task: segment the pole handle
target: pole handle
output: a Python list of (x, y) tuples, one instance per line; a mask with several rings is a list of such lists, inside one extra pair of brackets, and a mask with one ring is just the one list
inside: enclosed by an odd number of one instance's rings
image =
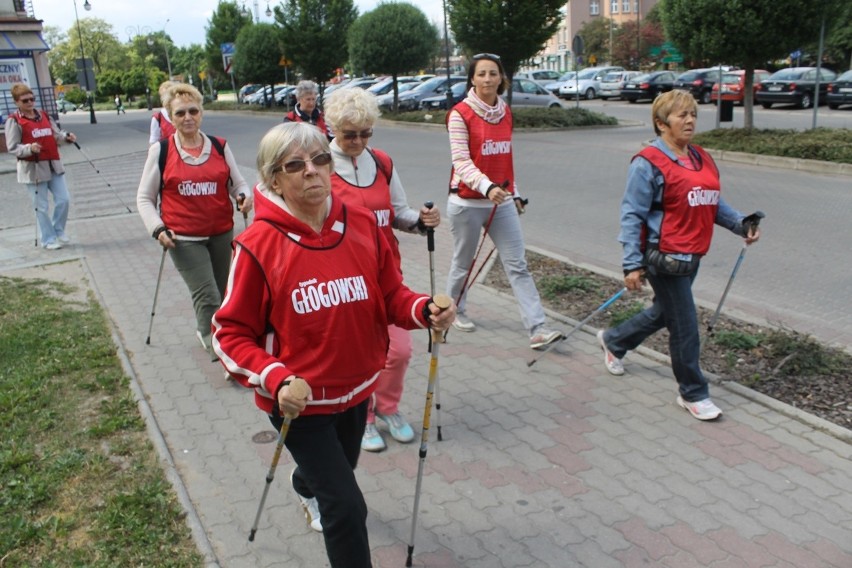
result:
[[(429, 252), (434, 252), (435, 248), (434, 235), (434, 227), (427, 227), (427, 246)], [(431, 209), (434, 207), (434, 203), (430, 199), (423, 204), (427, 209)]]
[[(307, 399), (311, 391), (309, 384), (303, 379), (299, 377), (294, 377), (289, 384), (290, 393), (294, 398), (303, 399)], [(298, 413), (293, 414), (287, 413), (284, 415), (292, 420), (298, 417)]]
[[(450, 307), (452, 303), (452, 299), (445, 294), (437, 294), (432, 297), (432, 302), (442, 311)], [(431, 329), (432, 343), (444, 343), (445, 341), (443, 331)]]

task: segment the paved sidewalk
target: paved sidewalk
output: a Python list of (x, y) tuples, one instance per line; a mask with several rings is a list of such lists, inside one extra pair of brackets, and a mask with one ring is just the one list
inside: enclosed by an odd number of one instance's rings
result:
[[(414, 550), (414, 566), (482, 568), (509, 567), (721, 567), (849, 568), (852, 564), (852, 434), (736, 387), (714, 386), (711, 393), (726, 415), (716, 423), (700, 423), (674, 404), (676, 385), (667, 366), (637, 354), (628, 355), (624, 378), (607, 374), (593, 334), (580, 332), (528, 369), (531, 356), (514, 299), (476, 284), (471, 292), (469, 312), (480, 328), (474, 333), (451, 332), (440, 358), (440, 412), (433, 412)], [(76, 245), (53, 253), (33, 247), (32, 215), (0, 229), (0, 276), (60, 276), (91, 286), (109, 313), (153, 439), (190, 513), (188, 519), (210, 567), (328, 566), (321, 537), (306, 527), (289, 484), (290, 457), (282, 459), (253, 544), (247, 541), (275, 444), (268, 421), (254, 406), (251, 392), (224, 381), (220, 366), (209, 362), (195, 339), (190, 296), (170, 261), (166, 261), (150, 346), (145, 345), (160, 254), (135, 213), (128, 214), (102, 185), (86, 211), (105, 208), (99, 217), (86, 218), (80, 203), (98, 182), (81, 183), (89, 167), (85, 162), (69, 166), (69, 184), (78, 199), (68, 229)], [(419, 461), (417, 444), (401, 445), (390, 440), (387, 452), (362, 455), (357, 474), (369, 507), (368, 525), (376, 567), (403, 567), (410, 537), (414, 487)], [(401, 408), (420, 432), (427, 375), (426, 332), (414, 333), (415, 351)], [(135, 212), (133, 196), (145, 153), (138, 152), (97, 165)], [(400, 235), (406, 279), (414, 289), (429, 290), (426, 239)], [(450, 232), (443, 226), (437, 233), (436, 278), (443, 285), (450, 259)], [(12, 203), (25, 192), (10, 173), (0, 174), (0, 188)], [(444, 441), (436, 441), (436, 425), (441, 424)], [(567, 330), (574, 323), (553, 322)]]

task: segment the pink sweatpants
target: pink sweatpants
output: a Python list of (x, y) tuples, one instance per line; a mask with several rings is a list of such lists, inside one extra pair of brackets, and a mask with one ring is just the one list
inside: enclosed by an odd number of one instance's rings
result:
[(386, 365), (377, 379), (377, 386), (369, 404), (367, 423), (375, 423), (375, 412), (384, 415), (396, 414), (403, 391), (405, 375), (412, 355), (412, 343), (409, 331), (390, 324), (388, 328), (389, 340), (389, 346)]

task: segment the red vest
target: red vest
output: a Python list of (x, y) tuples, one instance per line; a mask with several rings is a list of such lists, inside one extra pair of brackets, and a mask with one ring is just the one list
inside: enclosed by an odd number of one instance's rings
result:
[(307, 122), (315, 125), (319, 128), (323, 135), (328, 136), (329, 132), (322, 113), (318, 111), (316, 121), (311, 120), (307, 121), (303, 119), (302, 115), (294, 110), (292, 110), (285, 115), (284, 122)]
[(160, 140), (162, 140), (173, 135), (176, 130), (173, 124), (168, 120), (166, 118), (160, 110), (153, 115), (157, 121), (159, 125), (160, 129)]
[(374, 213), (379, 227), (383, 232), (390, 246), (396, 261), (397, 268), (401, 271), (401, 255), (399, 251), (398, 241), (393, 231), (394, 212), (390, 197), (390, 181), (393, 165), (391, 158), (381, 150), (372, 149), (363, 153), (361, 157), (370, 158), (370, 151), (376, 162), (376, 177), (371, 185), (359, 187), (351, 184), (335, 173), (331, 179), (333, 195), (341, 198), (344, 203), (352, 205), (365, 207)]
[(27, 144), (38, 143), (41, 147), (40, 153), (22, 159), (28, 161), (38, 161), (59, 160), (60, 158), (58, 147), (54, 137), (54, 133), (49, 117), (46, 113), (37, 111), (35, 119), (26, 117), (18, 111), (13, 116), (20, 126), (22, 131), (22, 144)]
[[(343, 227), (343, 232), (334, 232), (325, 247), (303, 246), (286, 233), (286, 229), (262, 219), (254, 222), (264, 230), (250, 230), (237, 237), (236, 241), (255, 258), (262, 269), (270, 298), (268, 324), (273, 337), (269, 352), (285, 363), (290, 373), (303, 377), (312, 384), (314, 401), (333, 400), (350, 393), (355, 385), (367, 380), (384, 368), (389, 339), (385, 301), (378, 279), (378, 234), (371, 214), (362, 208), (343, 205), (332, 209), (333, 222)], [(376, 387), (374, 382), (348, 400), (338, 402), (334, 407), (309, 405), (302, 415), (342, 411), (358, 404), (370, 396)], [(257, 397), (256, 401), (267, 411), (270, 403)]]
[(721, 196), (719, 173), (711, 156), (700, 147), (690, 146), (695, 162), (698, 166), (697, 170), (692, 170), (681, 165), (656, 147), (648, 146), (637, 155), (645, 158), (662, 173), (664, 180), (662, 199), (663, 216), (660, 231), (659, 251), (666, 253), (706, 254), (710, 247), (719, 200)]
[(230, 170), (224, 157), (212, 147), (207, 161), (199, 165), (190, 165), (183, 161), (175, 145), (174, 139), (170, 137), (166, 164), (163, 174), (163, 187), (161, 191), (161, 217), (166, 227), (179, 235), (207, 237), (224, 233), (233, 228), (233, 209), (228, 190)]
[[(489, 123), (480, 117), (465, 101), (457, 104), (454, 108), (461, 116), (466, 124), (469, 136), (469, 151), (471, 159), (478, 169), (488, 177), (494, 183), (501, 185), (508, 181), (505, 191), (514, 194), (514, 180), (512, 146), (512, 140), (513, 118), (510, 110), (507, 106), (505, 116), (498, 124)], [(487, 199), (484, 195), (475, 189), (469, 187), (463, 182), (459, 182), (458, 197), (469, 199)]]

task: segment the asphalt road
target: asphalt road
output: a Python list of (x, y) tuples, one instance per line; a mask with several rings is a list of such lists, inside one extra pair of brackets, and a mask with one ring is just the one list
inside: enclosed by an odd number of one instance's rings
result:
[[(851, 178), (720, 162), (724, 196), (734, 206), (747, 213), (761, 208), (766, 214), (761, 241), (750, 248), (726, 302), (726, 311), (764, 322), (790, 327), (847, 348), (852, 348), (852, 305), (846, 295), (852, 287), (847, 225), (852, 209)], [(514, 141), (517, 177), (521, 190), (532, 201), (523, 220), (527, 244), (613, 274), (620, 274), (620, 246), (617, 239), (620, 203), (630, 157), (654, 134), (648, 121), (635, 114), (641, 126), (544, 132), (517, 132)], [(433, 199), (443, 211), (450, 165), (446, 131), (438, 126), (403, 126), (381, 122), (371, 143), (391, 153), (412, 204)], [(88, 125), (88, 114), (76, 112), (63, 116), (63, 126), (76, 132), (92, 160), (116, 155), (117, 148), (126, 153), (128, 137), (140, 140), (136, 151), (145, 151), (150, 114), (142, 111), (125, 114), (98, 113), (99, 125)], [(280, 120), (280, 115), (210, 112), (205, 116), (204, 131), (228, 138), (246, 178), (253, 181), (256, 146), (263, 133)], [(723, 230), (718, 230), (694, 287), (698, 300), (715, 309), (742, 246), (742, 240)], [(650, 106), (590, 100), (589, 105), (626, 119), (625, 113), (650, 113)], [(793, 128), (803, 111), (758, 110), (758, 115), (770, 114), (780, 127)], [(852, 111), (825, 111), (837, 115), (840, 122), (852, 118)], [(120, 189), (126, 200), (133, 204), (134, 186)], [(449, 246), (448, 232), (438, 235)], [(72, 149), (68, 159), (81, 159)], [(701, 111), (700, 118), (710, 120), (709, 113)]]

